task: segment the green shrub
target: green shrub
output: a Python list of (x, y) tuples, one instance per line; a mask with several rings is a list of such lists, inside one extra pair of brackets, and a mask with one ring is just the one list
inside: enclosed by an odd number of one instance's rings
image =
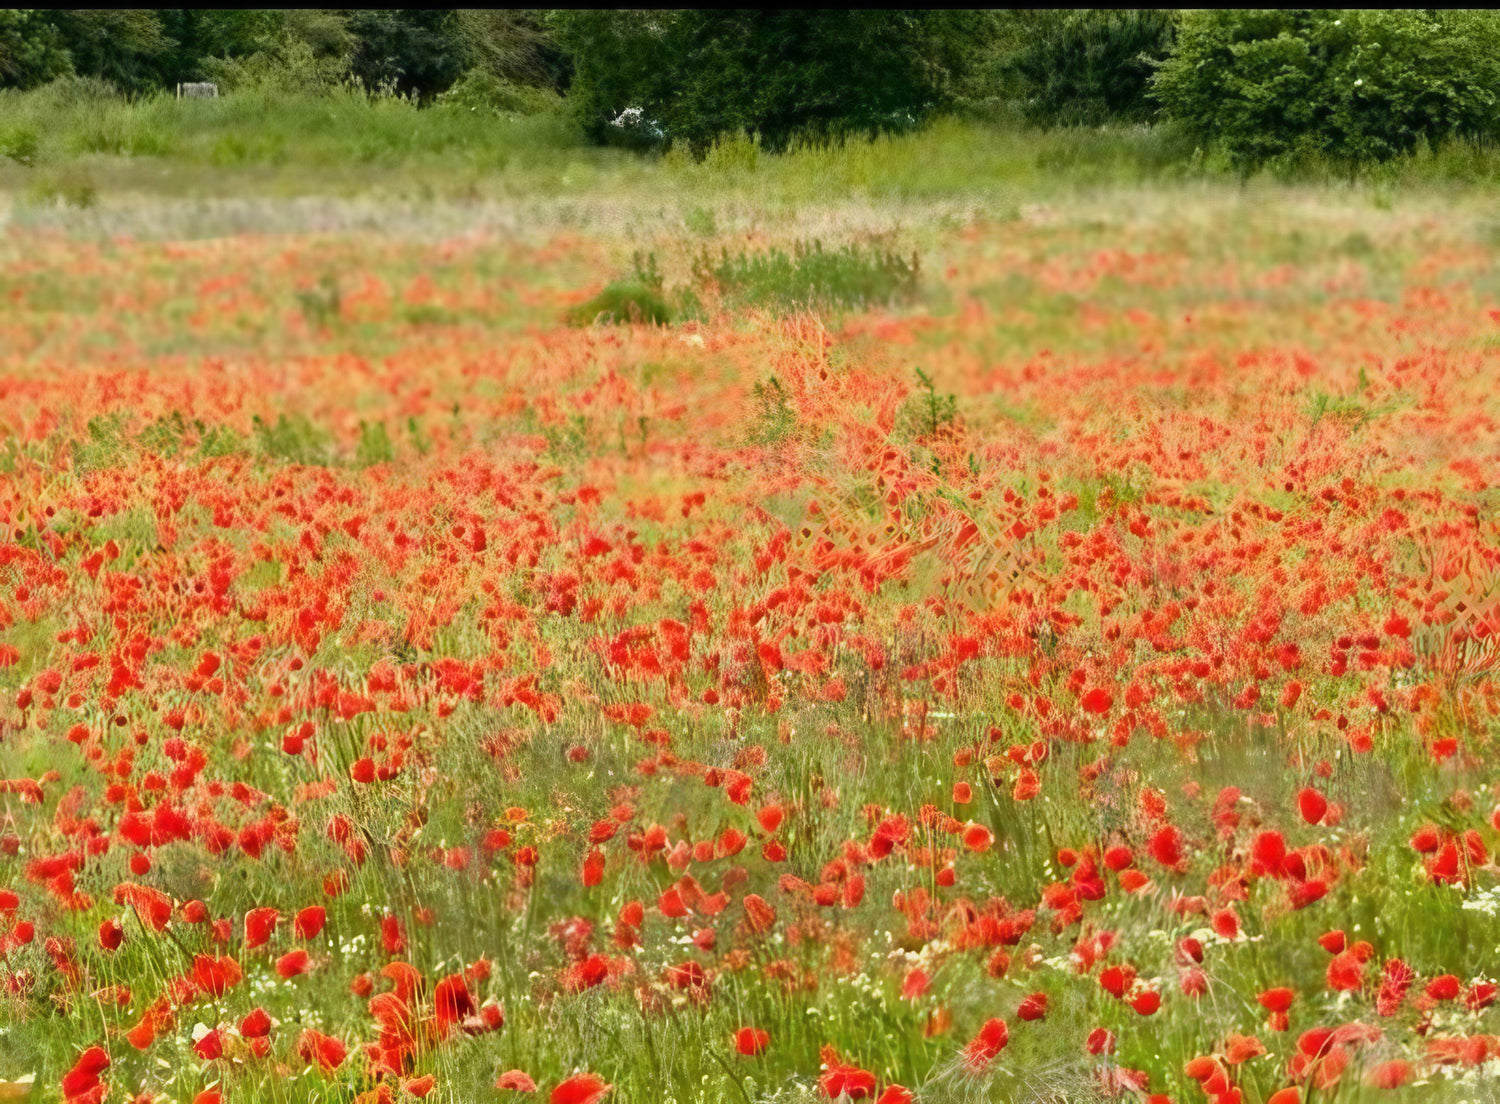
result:
[(325, 95), (347, 87), (353, 79), (349, 55), (335, 44), (331, 46), (284, 28), (276, 37), (264, 40), (259, 48), (246, 56), (202, 59), (199, 66), (206, 77), (217, 82), (225, 92), (255, 92), (282, 97), (299, 94)]
[(362, 467), (392, 462), (394, 458), (394, 447), (384, 423), (380, 421), (369, 423), (362, 420), (360, 424), (360, 438), (357, 446), (355, 462)]
[(755, 408), (755, 412), (747, 428), (747, 442), (753, 445), (778, 446), (797, 435), (799, 420), (788, 391), (776, 376), (772, 375), (766, 380), (756, 382), (752, 392)]
[(610, 283), (597, 294), (571, 311), (568, 320), (575, 325), (591, 325), (596, 323), (665, 325), (670, 323), (676, 313), (664, 293), (662, 276), (658, 269), (654, 255), (644, 258), (638, 253), (634, 260), (634, 270), (630, 276)]
[(29, 166), (34, 164), (40, 149), (40, 139), (35, 129), (24, 125), (17, 125), (0, 130), (0, 157), (7, 158), (20, 164)]
[(304, 318), (311, 329), (324, 329), (336, 323), (342, 318), (342, 302), (341, 289), (337, 278), (330, 274), (324, 273), (316, 286), (300, 289), (294, 293)]
[(252, 419), (256, 446), (261, 454), (272, 459), (303, 465), (326, 465), (332, 462), (334, 451), (332, 437), (300, 413), (289, 417), (282, 412), (274, 424), (269, 424), (258, 415)]
[(1355, 162), (1381, 161), (1453, 137), (1487, 140), (1494, 136), (1496, 108), (1500, 95), (1500, 18), (1488, 12), (1416, 10), (1207, 10), (1183, 15), (1175, 50), (1153, 77), (1153, 92), (1169, 116), (1181, 121), (1202, 143), (1215, 143), (1241, 167), (1292, 156), (1327, 156)]
[(513, 116), (529, 116), (557, 110), (563, 101), (552, 89), (522, 85), (483, 69), (475, 69), (469, 71), (448, 90), (436, 97), (439, 105), (457, 110), (489, 112)]
[(659, 290), (632, 280), (614, 281), (571, 313), (570, 320), (574, 325), (587, 325), (599, 323), (665, 325), (672, 321), (673, 313), (671, 307)]
[(89, 209), (97, 203), (98, 191), (93, 179), (87, 171), (69, 166), (49, 176), (33, 181), (25, 194), (29, 203), (50, 206), (59, 204), (80, 209)]
[(950, 100), (953, 82), (969, 62), (991, 21), (984, 14), (963, 12), (742, 10), (606, 11), (557, 11), (551, 19), (559, 43), (573, 55), (574, 71), (569, 97), (589, 137), (602, 142), (636, 134), (647, 143), (679, 142), (701, 155), (719, 135), (758, 134), (768, 150), (783, 150), (797, 134), (828, 138), (906, 128)]
[(120, 463), (132, 453), (133, 444), (126, 430), (127, 414), (117, 411), (106, 416), (101, 415), (91, 418), (87, 424), (87, 436), (71, 443), (70, 450), (73, 470), (81, 475), (105, 469)]
[(725, 248), (716, 261), (706, 252), (695, 260), (693, 272), (698, 283), (715, 287), (729, 307), (764, 306), (779, 309), (822, 309), (857, 308), (912, 297), (916, 292), (920, 268), (916, 252), (908, 256), (882, 246), (851, 243), (834, 250), (825, 250), (819, 241), (795, 243), (790, 253), (777, 248), (763, 252), (730, 254)]

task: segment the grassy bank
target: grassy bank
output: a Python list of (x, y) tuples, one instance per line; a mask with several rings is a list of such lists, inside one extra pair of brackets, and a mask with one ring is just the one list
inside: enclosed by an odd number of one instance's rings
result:
[(679, 151), (643, 152), (589, 145), (563, 112), (508, 116), (452, 107), (419, 108), (409, 101), (345, 91), (314, 97), (253, 90), (208, 101), (155, 96), (127, 100), (82, 81), (22, 93), (0, 93), (0, 190), (12, 208), (86, 207), (128, 195), (179, 198), (353, 196), (465, 201), (607, 197), (647, 202), (666, 195), (694, 198), (708, 208), (741, 200), (772, 206), (864, 199), (879, 201), (990, 199), (1025, 202), (1068, 190), (1137, 184), (1286, 185), (1460, 191), (1489, 187), (1500, 175), (1500, 154), (1488, 148), (1457, 143), (1376, 167), (1309, 161), (1276, 165), (1248, 179), (1167, 127), (1036, 129), (945, 119), (914, 133), (769, 155), (750, 139), (726, 140), (699, 161)]

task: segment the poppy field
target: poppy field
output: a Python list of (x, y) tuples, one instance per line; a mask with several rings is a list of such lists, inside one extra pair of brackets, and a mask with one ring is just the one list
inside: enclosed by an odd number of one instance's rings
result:
[[(1270, 206), (1227, 193), (947, 216), (908, 231), (916, 290), (901, 301), (817, 311), (740, 304), (701, 282), (692, 316), (665, 324), (580, 324), (579, 308), (644, 248), (672, 287), (688, 281), (698, 240), (677, 229), (341, 227), (183, 237), (10, 226), (0, 252), (0, 1100), (399, 1104), (402, 1100), (788, 1104), (821, 1100), (1300, 1104), (1500, 1100), (1500, 778), (1495, 667), (1500, 611), (1500, 282), (1483, 225), (1413, 200), (1378, 207), (1295, 195)], [(708, 242), (755, 257), (800, 232), (721, 217)]]

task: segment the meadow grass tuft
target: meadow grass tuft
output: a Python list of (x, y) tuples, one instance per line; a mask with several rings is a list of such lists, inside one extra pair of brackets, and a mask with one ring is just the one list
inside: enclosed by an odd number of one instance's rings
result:
[(693, 263), (693, 276), (700, 284), (714, 288), (728, 305), (735, 307), (764, 306), (782, 310), (862, 308), (914, 297), (921, 267), (915, 250), (909, 256), (877, 243), (849, 243), (834, 249), (825, 249), (819, 240), (794, 242), (789, 250), (774, 248), (760, 252), (739, 251), (733, 254), (724, 246), (716, 259), (705, 250)]

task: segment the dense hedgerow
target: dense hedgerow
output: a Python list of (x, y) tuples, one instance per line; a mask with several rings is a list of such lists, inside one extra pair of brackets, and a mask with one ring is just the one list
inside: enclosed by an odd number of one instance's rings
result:
[(570, 98), (588, 134), (601, 140), (621, 131), (621, 119), (648, 144), (681, 143), (701, 153), (722, 135), (755, 134), (768, 149), (784, 149), (795, 136), (824, 138), (910, 128), (949, 102), (954, 86), (983, 44), (988, 21), (979, 13), (908, 11), (702, 11), (559, 12), (551, 18), (559, 40), (574, 61)]
[(1500, 103), (1500, 16), (1477, 11), (1256, 10), (1190, 12), (1183, 16), (1175, 48), (1158, 70), (1151, 86), (1165, 113), (1239, 162), (1249, 164), (1292, 155), (1316, 155), (1357, 162), (1383, 161), (1449, 139), (1490, 140), (1497, 134), (1497, 107)]

